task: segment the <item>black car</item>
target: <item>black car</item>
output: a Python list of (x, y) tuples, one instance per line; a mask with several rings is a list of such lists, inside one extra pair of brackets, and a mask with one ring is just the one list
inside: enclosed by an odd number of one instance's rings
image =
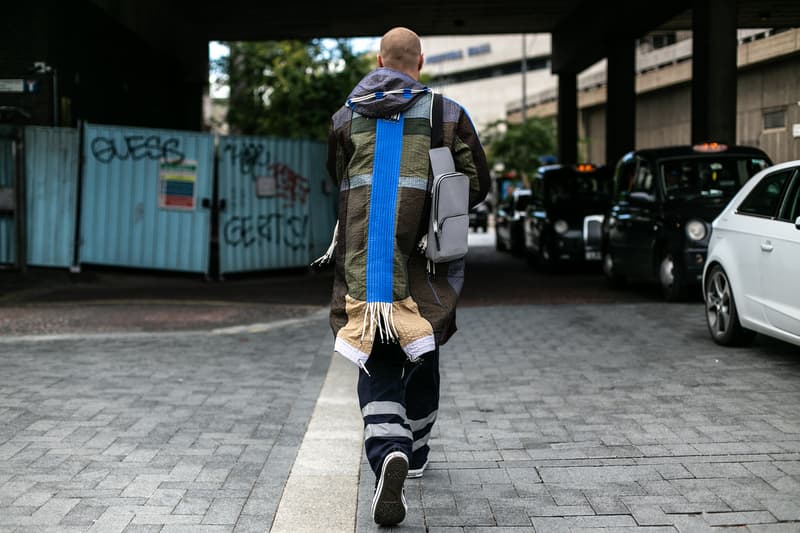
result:
[(496, 249), (502, 251), (509, 251), (516, 255), (521, 255), (524, 249), (524, 233), (523, 222), (526, 215), (526, 209), (531, 197), (530, 189), (514, 189), (499, 205), (495, 215)]
[(753, 147), (732, 146), (716, 143), (704, 143), (697, 145), (638, 150), (627, 154), (617, 164), (614, 178), (615, 190), (614, 198), (603, 225), (603, 271), (612, 284), (619, 285), (629, 278), (659, 282), (665, 298), (670, 301), (684, 298), (688, 287), (700, 283), (708, 245), (712, 222), (746, 181), (772, 163), (763, 151)]
[(488, 228), (488, 217), (490, 210), (489, 204), (484, 200), (469, 210), (469, 227), (475, 229), (476, 231), (480, 228), (485, 233)]
[(609, 207), (611, 195), (611, 176), (606, 167), (589, 164), (569, 165), (556, 164), (538, 168), (531, 182), (531, 199), (524, 222), (524, 238), (526, 253), (530, 263), (548, 269), (561, 262), (601, 261), (602, 220)]

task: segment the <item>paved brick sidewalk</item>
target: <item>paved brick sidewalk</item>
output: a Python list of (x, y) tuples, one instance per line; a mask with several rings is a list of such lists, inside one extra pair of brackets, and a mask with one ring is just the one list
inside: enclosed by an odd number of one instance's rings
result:
[(167, 532), (265, 531), (272, 520), (330, 360), (330, 341), (326, 321), (319, 320), (260, 334), (155, 336), (150, 339), (121, 338), (0, 344), (0, 531), (52, 532)]
[[(761, 338), (749, 349), (720, 349), (709, 340), (699, 304), (668, 305), (652, 304), (470, 308), (459, 311), (460, 331), (442, 351), (442, 397), (438, 423), (432, 441), (432, 462), (424, 478), (406, 483), (411, 512), (401, 531), (439, 533), (601, 533), (643, 532), (788, 533), (800, 531), (800, 348)], [(359, 496), (358, 531), (375, 531), (369, 513), (374, 478), (364, 462)]]

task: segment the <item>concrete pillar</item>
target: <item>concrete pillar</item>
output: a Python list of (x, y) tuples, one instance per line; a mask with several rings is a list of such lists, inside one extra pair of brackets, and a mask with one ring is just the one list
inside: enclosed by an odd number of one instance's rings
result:
[(693, 0), (693, 35), (692, 94), (692, 142), (715, 141), (734, 145), (736, 138), (737, 48), (737, 8), (735, 0)]
[(170, 89), (170, 103), (173, 126), (180, 129), (201, 130), (203, 125), (203, 96), (208, 93), (208, 71), (209, 67), (208, 52), (208, 42), (196, 35), (187, 33), (184, 38), (182, 43), (172, 51), (176, 57), (178, 67), (174, 73), (173, 85)]
[(577, 113), (577, 77), (575, 73), (569, 72), (562, 72), (558, 73), (557, 128), (558, 162), (564, 164), (577, 164), (577, 148), (578, 136)]
[(606, 118), (605, 126), (606, 136), (605, 160), (606, 164), (613, 167), (621, 156), (635, 148), (636, 106), (635, 81), (635, 42), (632, 38), (612, 43), (608, 50)]

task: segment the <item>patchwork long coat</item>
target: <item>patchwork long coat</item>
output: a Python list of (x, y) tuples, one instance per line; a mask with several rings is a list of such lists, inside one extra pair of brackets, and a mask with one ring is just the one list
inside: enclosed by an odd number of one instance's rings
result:
[[(417, 246), (428, 227), (432, 178), (428, 153), (430, 149), (432, 94), (428, 88), (402, 73), (382, 67), (367, 75), (353, 90), (344, 106), (333, 115), (330, 128), (327, 167), (340, 190), (338, 239), (335, 250), (336, 261), (330, 320), (336, 339), (335, 350), (361, 366), (369, 355), (375, 335), (397, 341), (412, 360), (442, 344), (455, 332), (455, 308), (464, 280), (464, 259), (436, 265), (435, 272), (428, 272), (426, 257), (417, 251)], [(443, 98), (443, 123), (444, 145), (451, 148), (456, 169), (470, 177), (470, 206), (476, 205), (487, 195), (490, 181), (485, 155), (472, 122), (463, 108), (451, 99)]]

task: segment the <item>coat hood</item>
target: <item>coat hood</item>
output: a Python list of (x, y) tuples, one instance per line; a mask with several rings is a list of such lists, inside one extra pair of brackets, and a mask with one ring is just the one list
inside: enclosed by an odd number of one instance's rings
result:
[(362, 79), (349, 95), (346, 103), (347, 107), (362, 115), (372, 118), (385, 118), (399, 113), (412, 106), (417, 97), (431, 90), (402, 72), (383, 67), (372, 71)]

